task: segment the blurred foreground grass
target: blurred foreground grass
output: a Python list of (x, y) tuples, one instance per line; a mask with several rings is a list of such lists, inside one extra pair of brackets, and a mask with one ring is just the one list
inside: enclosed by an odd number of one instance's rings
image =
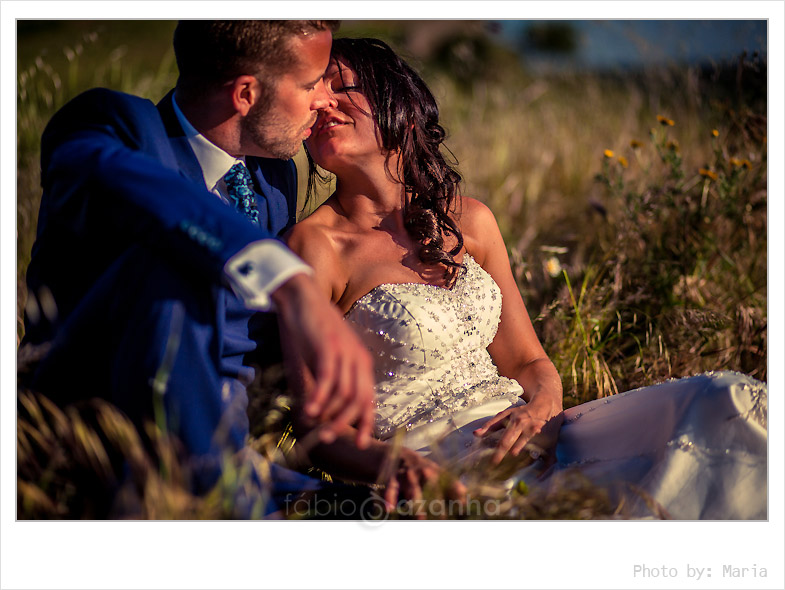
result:
[[(661, 67), (626, 73), (567, 72), (531, 75), (512, 54), (494, 44), (476, 23), (430, 36), (428, 27), (415, 23), (404, 29), (377, 23), (345, 22), (341, 35), (374, 34), (387, 39), (415, 63), (438, 96), (450, 146), (464, 178), (464, 193), (484, 201), (495, 212), (508, 246), (515, 276), (544, 346), (563, 377), (566, 406), (652, 383), (714, 369), (734, 369), (767, 380), (767, 228), (766, 63), (755, 56), (740, 56), (736, 62), (705, 67)], [(92, 21), (71, 24), (65, 29), (29, 25), (19, 41), (17, 115), (17, 268), (19, 336), (25, 299), (24, 273), (28, 263), (40, 197), (38, 155), (40, 133), (51, 115), (70, 98), (89, 87), (101, 85), (159, 100), (177, 79), (171, 47), (172, 22), (119, 23)], [(79, 517), (90, 513), (46, 504), (40, 495), (49, 493), (41, 471), (20, 469), (20, 516)], [(150, 509), (140, 514), (150, 517), (175, 513)], [(195, 511), (176, 514), (220, 514)]]

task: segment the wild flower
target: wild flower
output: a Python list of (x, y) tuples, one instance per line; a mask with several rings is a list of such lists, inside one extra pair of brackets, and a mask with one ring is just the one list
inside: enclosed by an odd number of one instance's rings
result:
[(562, 267), (559, 260), (556, 256), (552, 256), (546, 261), (545, 266), (546, 270), (550, 276), (555, 278), (560, 275), (562, 271)]
[(713, 137), (717, 138), (719, 135), (719, 131), (717, 129), (713, 129), (712, 132), (711, 131)]
[(743, 159), (741, 162), (742, 167), (743, 167), (746, 169), (751, 169), (752, 165), (750, 161), (747, 159)]
[(674, 120), (668, 118), (661, 115), (657, 115), (657, 120), (661, 125), (666, 126), (674, 126), (675, 124)]
[(618, 161), (623, 168), (627, 168), (628, 166), (628, 160), (623, 156), (619, 156), (618, 159)]
[(674, 152), (679, 152), (679, 146), (678, 141), (674, 140), (669, 140), (666, 145), (667, 149)]
[(630, 141), (630, 147), (635, 150), (639, 149), (643, 144), (639, 141), (635, 139), (634, 139)]
[(739, 159), (735, 157), (731, 157), (728, 162), (735, 167), (741, 167), (743, 162)]
[(698, 172), (702, 176), (713, 180), (717, 180), (718, 179), (718, 175), (713, 171), (709, 169), (704, 168), (700, 168)]
[(613, 151), (609, 149), (605, 149), (603, 153), (604, 153), (604, 157), (609, 159), (613, 158), (615, 154), (614, 153)]

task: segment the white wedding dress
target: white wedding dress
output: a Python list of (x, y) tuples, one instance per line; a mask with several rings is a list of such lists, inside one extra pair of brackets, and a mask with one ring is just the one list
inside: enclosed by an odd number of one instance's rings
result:
[[(577, 469), (597, 486), (623, 486), (636, 491), (627, 513), (634, 517), (652, 516), (652, 504), (663, 514), (677, 519), (765, 519), (767, 515), (767, 391), (765, 385), (740, 373), (716, 372), (677, 380), (589, 402), (567, 410), (556, 450), (556, 462), (545, 475)], [(381, 284), (357, 301), (345, 316), (375, 356), (377, 385), (377, 436), (388, 440), (400, 431), (405, 446), (441, 459), (466, 460), (483, 445), (471, 432), (492, 416), (514, 404), (521, 404), (522, 387), (515, 381), (500, 376), (487, 350), (497, 330), (502, 304), (500, 290), (491, 277), (467, 254), (464, 258), (465, 270), (450, 289), (419, 283)]]

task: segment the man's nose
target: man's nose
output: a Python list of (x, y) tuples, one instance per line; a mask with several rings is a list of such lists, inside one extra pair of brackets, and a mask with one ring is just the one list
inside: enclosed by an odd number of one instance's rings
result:
[(338, 103), (334, 93), (331, 92), (322, 79), (317, 85), (316, 92), (312, 106), (312, 110), (319, 110), (327, 108), (327, 107), (336, 108)]

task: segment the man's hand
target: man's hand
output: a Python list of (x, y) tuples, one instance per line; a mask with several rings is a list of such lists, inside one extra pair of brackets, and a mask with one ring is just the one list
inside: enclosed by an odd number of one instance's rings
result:
[[(399, 499), (412, 500), (416, 502), (422, 499), (423, 489), (428, 485), (436, 485), (442, 472), (442, 468), (435, 462), (422, 456), (415, 451), (404, 447), (400, 451), (395, 462), (396, 468), (383, 476), (385, 487), (384, 500), (388, 511), (394, 510)], [(461, 482), (454, 480), (447, 489), (446, 493), (452, 500), (463, 501), (466, 495), (466, 488)], [(417, 518), (426, 518), (426, 513), (418, 510)]]
[(282, 343), (300, 357), (313, 378), (313, 386), (305, 391), (305, 413), (321, 423), (320, 436), (324, 442), (332, 442), (340, 432), (350, 425), (355, 425), (357, 429), (356, 444), (364, 449), (369, 442), (374, 419), (374, 381), (370, 354), (333, 305), (319, 290), (311, 278), (303, 273), (292, 277), (271, 294), (279, 315)]

